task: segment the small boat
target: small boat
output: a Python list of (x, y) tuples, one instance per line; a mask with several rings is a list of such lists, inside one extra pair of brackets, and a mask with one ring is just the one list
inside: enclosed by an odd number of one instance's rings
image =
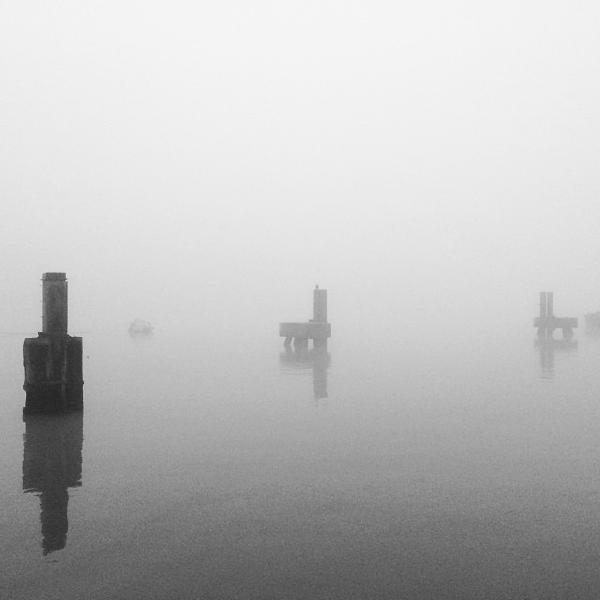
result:
[(153, 327), (151, 323), (147, 321), (142, 319), (136, 318), (130, 325), (128, 330), (130, 335), (151, 335), (153, 332)]

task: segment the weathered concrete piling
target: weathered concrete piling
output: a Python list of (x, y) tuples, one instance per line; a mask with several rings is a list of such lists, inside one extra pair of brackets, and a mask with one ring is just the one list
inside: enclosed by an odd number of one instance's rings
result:
[(293, 342), (296, 347), (304, 347), (308, 345), (308, 340), (312, 339), (315, 347), (326, 347), (328, 338), (331, 337), (331, 324), (327, 322), (327, 289), (320, 289), (317, 284), (314, 290), (313, 295), (313, 318), (305, 323), (290, 322), (286, 323), (280, 323), (280, 336), (285, 338), (284, 344), (288, 346)]
[(26, 394), (26, 403), (23, 410), (25, 414), (67, 412), (83, 410), (82, 338), (69, 336), (67, 332), (68, 318), (68, 285), (65, 273), (45, 273), (42, 277), (43, 290), (42, 329), (37, 338), (25, 338), (23, 350), (25, 376), (24, 387)]
[(573, 329), (578, 327), (578, 318), (560, 318), (554, 316), (553, 305), (553, 292), (540, 292), (540, 316), (534, 319), (534, 326), (538, 331), (538, 337), (541, 339), (552, 339), (554, 330), (557, 329), (562, 329), (564, 339), (570, 339), (573, 335)]

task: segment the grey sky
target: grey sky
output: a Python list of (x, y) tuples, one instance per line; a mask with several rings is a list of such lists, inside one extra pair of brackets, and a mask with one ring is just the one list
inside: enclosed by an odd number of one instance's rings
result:
[[(370, 291), (378, 290), (377, 316), (394, 321), (405, 315), (436, 316), (441, 296), (453, 314), (497, 312), (505, 305), (511, 316), (529, 318), (539, 288), (555, 289), (559, 310), (582, 311), (600, 307), (599, 242), (600, 49), (598, 39), (600, 8), (596, 2), (320, 2), (1, 2), (0, 29), (0, 258), (5, 282), (0, 293), (0, 330), (38, 326), (38, 278), (44, 270), (65, 270), (72, 281), (72, 322), (81, 329), (140, 316), (170, 325), (179, 318), (196, 327), (208, 320), (213, 328), (254, 316), (259, 324), (308, 315), (312, 284), (319, 282), (330, 289), (338, 319), (372, 318)], [(117, 283), (118, 297), (105, 285), (109, 277)]]

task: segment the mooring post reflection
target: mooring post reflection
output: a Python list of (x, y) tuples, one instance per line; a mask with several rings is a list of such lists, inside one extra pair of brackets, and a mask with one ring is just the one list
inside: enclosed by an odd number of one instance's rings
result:
[(83, 431), (83, 414), (79, 412), (65, 415), (24, 415), (25, 426), (23, 458), (23, 492), (39, 494), (40, 500), (43, 555), (65, 548), (68, 529), (68, 487), (81, 487)]
[(542, 378), (551, 379), (554, 377), (555, 367), (555, 352), (563, 353), (576, 352), (578, 347), (578, 342), (570, 339), (560, 339), (556, 340), (551, 338), (543, 339), (538, 338), (535, 342), (535, 346), (539, 354)]
[(318, 345), (309, 350), (306, 344), (301, 342), (290, 345), (285, 345), (285, 352), (280, 353), (280, 360), (281, 364), (291, 368), (302, 369), (312, 369), (313, 385), (313, 390), (315, 399), (328, 398), (328, 368), (331, 361), (331, 357), (327, 350), (327, 345)]

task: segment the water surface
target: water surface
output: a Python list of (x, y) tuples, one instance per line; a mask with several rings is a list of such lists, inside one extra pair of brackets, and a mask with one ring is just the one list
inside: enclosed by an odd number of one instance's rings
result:
[(334, 337), (326, 354), (287, 354), (275, 336), (211, 345), (200, 335), (157, 332), (151, 339), (133, 339), (122, 333), (84, 332), (85, 414), (61, 419), (22, 419), (22, 334), (0, 336), (0, 463), (2, 519), (0, 597), (19, 599), (121, 598), (360, 599), (597, 598), (600, 594), (600, 477), (600, 344), (580, 336), (578, 346), (535, 347), (531, 330), (500, 338), (387, 340), (383, 345), (367, 338)]

